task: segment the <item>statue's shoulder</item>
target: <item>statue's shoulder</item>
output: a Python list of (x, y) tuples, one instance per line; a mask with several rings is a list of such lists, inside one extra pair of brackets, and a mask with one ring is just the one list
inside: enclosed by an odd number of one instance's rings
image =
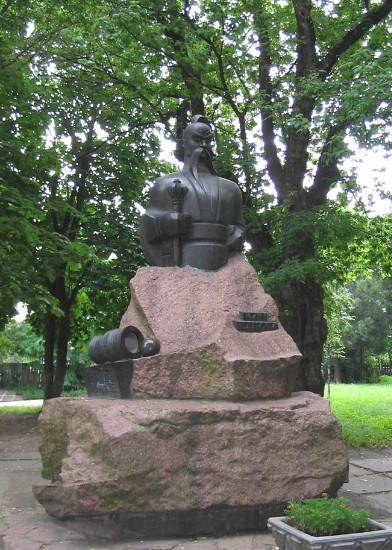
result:
[(224, 178), (220, 177), (219, 180), (220, 185), (226, 190), (229, 191), (229, 190), (235, 194), (237, 194), (241, 195), (241, 192), (238, 185), (234, 181)]
[(169, 185), (172, 185), (174, 179), (178, 179), (182, 177), (182, 172), (174, 172), (176, 173), (166, 174), (168, 175), (163, 175), (157, 178), (154, 185), (158, 190), (162, 189), (166, 189)]

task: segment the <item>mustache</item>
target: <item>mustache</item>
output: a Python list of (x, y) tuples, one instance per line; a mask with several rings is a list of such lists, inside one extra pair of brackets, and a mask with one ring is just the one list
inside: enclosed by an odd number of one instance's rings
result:
[(212, 164), (212, 160), (210, 151), (208, 149), (201, 147), (197, 147), (197, 148), (193, 150), (190, 158), (190, 162), (189, 162), (192, 173), (197, 170), (197, 165), (199, 161), (200, 157), (202, 153), (206, 153), (209, 163)]

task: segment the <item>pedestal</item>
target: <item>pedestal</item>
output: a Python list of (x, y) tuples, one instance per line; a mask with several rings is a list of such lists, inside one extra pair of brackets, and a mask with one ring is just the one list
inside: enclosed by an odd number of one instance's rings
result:
[(61, 519), (90, 518), (115, 536), (162, 536), (203, 534), (227, 534), (244, 530), (265, 529), (267, 518), (285, 507), (289, 499), (317, 496), (324, 492), (334, 494), (346, 479), (348, 463), (339, 422), (330, 412), (327, 401), (311, 393), (302, 392), (285, 399), (237, 403), (212, 401), (178, 400), (107, 400), (72, 398), (46, 401), (40, 419), (43, 476), (56, 481), (34, 487), (35, 496), (49, 514)]

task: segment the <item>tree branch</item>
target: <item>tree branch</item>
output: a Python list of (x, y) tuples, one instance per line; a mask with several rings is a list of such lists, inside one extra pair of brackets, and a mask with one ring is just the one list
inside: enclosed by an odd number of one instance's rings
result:
[[(346, 119), (340, 123), (330, 127), (319, 157), (316, 174), (312, 186), (307, 190), (312, 200), (312, 204), (323, 204), (333, 184), (340, 180), (340, 172), (338, 168), (339, 157), (333, 153), (337, 146), (337, 142), (341, 143), (344, 138), (343, 131), (349, 126), (350, 121)], [(336, 139), (341, 134), (340, 138)]]
[(297, 52), (298, 52), (296, 68), (296, 75), (297, 85), (299, 79), (309, 76), (318, 66), (318, 62), (315, 45), (316, 43), (316, 39), (313, 22), (310, 15), (311, 6), (311, 0), (293, 0), (293, 4), (297, 27)]
[(323, 71), (320, 77), (323, 81), (326, 79), (339, 59), (350, 47), (361, 39), (372, 27), (376, 25), (392, 11), (392, 0), (385, 0), (379, 7), (371, 11), (368, 11), (361, 20), (340, 39), (330, 50), (321, 62), (320, 67)]
[(261, 121), (263, 140), (268, 173), (277, 188), (280, 188), (283, 182), (283, 170), (275, 143), (275, 127), (273, 117), (274, 107), (272, 99), (273, 97), (273, 90), (270, 76), (271, 62), (271, 58), (270, 54), (271, 48), (268, 32), (268, 27), (265, 23), (264, 13), (261, 12), (262, 8), (260, 7), (260, 11), (254, 13), (254, 19), (256, 31), (258, 36), (260, 53), (259, 60), (259, 87), (262, 97), (260, 104)]
[[(310, 124), (315, 103), (315, 97), (312, 90), (309, 86), (309, 77), (314, 73), (318, 66), (318, 61), (316, 53), (316, 38), (312, 19), (310, 13), (312, 5), (310, 0), (292, 0), (296, 19), (297, 35), (297, 42), (296, 47), (297, 55), (295, 85), (295, 92), (292, 110), (293, 120), (288, 128), (287, 137), (286, 160), (284, 174), (284, 187), (279, 198), (281, 200), (287, 197), (288, 192), (293, 189), (299, 192), (303, 189), (303, 181), (308, 159), (308, 150), (310, 135)], [(294, 123), (298, 121), (299, 125)]]

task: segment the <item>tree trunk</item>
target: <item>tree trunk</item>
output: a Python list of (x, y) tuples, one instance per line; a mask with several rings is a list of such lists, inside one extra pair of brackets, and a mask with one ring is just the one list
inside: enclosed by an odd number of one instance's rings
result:
[(69, 338), (69, 314), (66, 314), (58, 320), (59, 327), (59, 331), (57, 339), (57, 343), (56, 366), (52, 388), (52, 397), (60, 397), (63, 388), (65, 376), (67, 371), (67, 354)]
[(50, 399), (52, 396), (52, 387), (54, 376), (54, 351), (55, 345), (56, 323), (56, 318), (54, 314), (50, 312), (46, 312), (45, 329), (45, 351), (44, 360), (43, 379), (44, 399)]
[(321, 369), (321, 364), (323, 347), (327, 334), (327, 325), (323, 313), (323, 297), (324, 293), (322, 287), (311, 278), (304, 283), (293, 281), (281, 288), (274, 296), (281, 312), (280, 319), (283, 327), (293, 339), (303, 356), (301, 367), (295, 382), (294, 391), (307, 390), (322, 395), (324, 394), (324, 381)]
[[(62, 317), (57, 317), (53, 314), (49, 312), (47, 316), (45, 334), (45, 354), (44, 377), (44, 400), (48, 399), (60, 397), (62, 391), (67, 368), (67, 353), (70, 330), (70, 311), (75, 298), (76, 294), (70, 297), (67, 296), (65, 280), (65, 276), (59, 276), (53, 284), (50, 289), (53, 296), (58, 299), (58, 304), (63, 313)], [(56, 354), (56, 362), (54, 359)]]
[(335, 357), (333, 360), (334, 374), (334, 382), (338, 384), (342, 383), (342, 376), (341, 365), (338, 357)]
[(364, 375), (364, 349), (360, 344), (359, 349), (359, 380), (362, 384), (363, 381)]

